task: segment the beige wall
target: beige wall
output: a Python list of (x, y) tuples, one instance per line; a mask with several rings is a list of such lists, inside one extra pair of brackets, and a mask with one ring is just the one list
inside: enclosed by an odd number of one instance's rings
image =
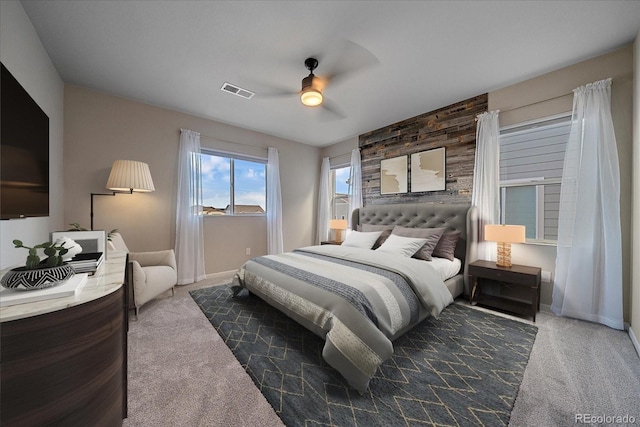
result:
[[(632, 166), (631, 162), (632, 142), (633, 68), (633, 45), (628, 45), (622, 48), (586, 61), (489, 93), (489, 110), (500, 110), (500, 122), (501, 126), (530, 120), (572, 110), (573, 89), (579, 86), (609, 77), (613, 78), (612, 93), (612, 113), (618, 148), (621, 183), (621, 196), (620, 200), (623, 256), (623, 284), (624, 320), (629, 322), (631, 310), (630, 290), (631, 254), (631, 186)], [(539, 266), (544, 270), (555, 272), (556, 246), (528, 245), (513, 246), (513, 262)], [(552, 283), (543, 283), (541, 300), (542, 304), (551, 305)]]
[[(94, 228), (111, 230), (118, 227), (132, 251), (146, 251), (174, 247), (175, 233), (176, 168), (180, 128), (190, 129), (201, 133), (202, 148), (215, 148), (249, 154), (266, 155), (266, 149), (270, 146), (279, 149), (280, 171), (283, 205), (283, 229), (285, 250), (312, 244), (315, 233), (315, 219), (320, 149), (210, 120), (117, 97), (78, 86), (66, 85), (64, 92), (65, 119), (64, 124), (64, 143), (65, 223), (79, 222), (88, 228), (90, 217), (90, 193), (108, 193), (105, 186), (112, 163), (118, 159), (138, 160), (149, 164), (156, 191), (152, 193), (120, 194), (114, 197), (104, 196), (94, 197)], [(206, 274), (235, 270), (248, 258), (266, 253), (266, 221), (264, 217), (206, 217), (204, 221)], [(251, 248), (251, 255), (246, 255), (246, 248)]]
[(320, 154), (321, 159), (325, 157), (329, 157), (332, 165), (350, 163), (351, 153), (352, 150), (358, 148), (358, 136), (354, 137), (341, 142), (336, 143), (332, 145), (322, 148)]
[(632, 240), (633, 242), (631, 263), (632, 267), (631, 290), (631, 323), (630, 334), (635, 341), (636, 349), (640, 355), (640, 243), (640, 32), (638, 32), (634, 45), (634, 79), (633, 92), (634, 96), (633, 109), (633, 158), (632, 162), (633, 178), (632, 189), (633, 187), (633, 200), (632, 215), (633, 221)]
[(47, 217), (0, 221), (0, 270), (23, 263), (27, 253), (22, 249), (15, 249), (11, 242), (15, 239), (23, 240), (26, 245), (37, 244), (49, 240), (49, 232), (61, 229), (63, 225), (63, 184), (62, 180), (63, 152), (63, 83), (20, 3), (12, 0), (0, 2), (0, 60), (14, 76), (49, 117), (50, 158), (49, 163), (50, 193), (49, 197), (50, 217)]

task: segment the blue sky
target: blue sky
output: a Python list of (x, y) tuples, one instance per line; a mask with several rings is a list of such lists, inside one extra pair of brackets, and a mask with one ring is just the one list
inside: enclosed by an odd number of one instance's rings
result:
[(341, 194), (348, 194), (348, 186), (347, 182), (349, 178), (350, 172), (350, 166), (338, 169), (335, 170), (336, 178), (336, 193)]
[[(224, 209), (230, 202), (230, 159), (204, 154), (201, 157), (203, 200), (204, 205)], [(266, 210), (266, 164), (235, 159), (234, 163), (235, 175), (235, 204), (252, 205), (259, 205)]]

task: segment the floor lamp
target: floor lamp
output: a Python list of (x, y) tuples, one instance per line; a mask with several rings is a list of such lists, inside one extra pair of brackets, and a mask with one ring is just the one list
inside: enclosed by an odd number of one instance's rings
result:
[(138, 192), (149, 192), (156, 191), (149, 170), (148, 164), (141, 162), (129, 160), (117, 160), (113, 163), (107, 183), (106, 188), (113, 193), (91, 193), (90, 230), (94, 230), (94, 196), (114, 196), (118, 194)]

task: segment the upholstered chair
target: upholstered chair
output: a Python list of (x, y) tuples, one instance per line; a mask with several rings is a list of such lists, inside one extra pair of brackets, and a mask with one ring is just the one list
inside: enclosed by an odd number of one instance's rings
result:
[(174, 287), (177, 283), (177, 270), (174, 249), (150, 252), (130, 252), (123, 239), (119, 233), (111, 233), (110, 247), (115, 250), (128, 252), (130, 264), (132, 268), (132, 278), (133, 300), (136, 318), (140, 307), (150, 300), (170, 289), (172, 290), (172, 297), (174, 294)]

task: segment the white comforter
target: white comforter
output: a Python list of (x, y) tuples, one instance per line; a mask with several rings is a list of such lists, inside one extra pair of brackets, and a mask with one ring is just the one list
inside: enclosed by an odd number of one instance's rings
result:
[(353, 387), (363, 392), (380, 365), (393, 354), (392, 340), (401, 335), (428, 316), (436, 316), (454, 300), (437, 271), (427, 262), (392, 254), (336, 245), (326, 245), (302, 248), (291, 253), (259, 257), (247, 262), (236, 275), (233, 286), (236, 293), (242, 288), (246, 288), (326, 340), (323, 358), (342, 374)]

